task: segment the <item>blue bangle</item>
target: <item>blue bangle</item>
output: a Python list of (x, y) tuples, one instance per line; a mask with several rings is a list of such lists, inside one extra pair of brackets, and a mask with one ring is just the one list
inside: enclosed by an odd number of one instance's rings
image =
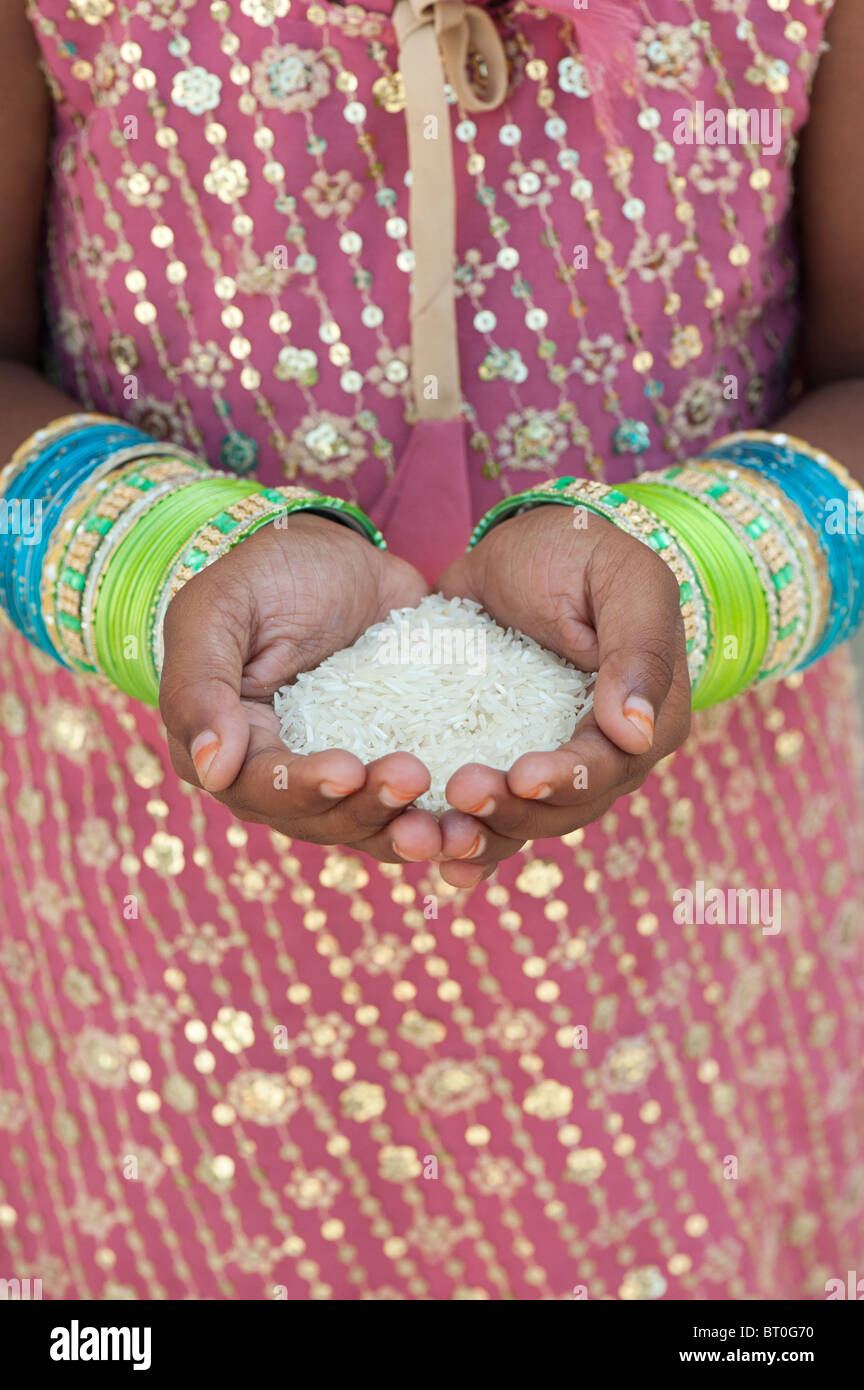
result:
[(0, 602), (15, 626), (32, 642), (51, 655), (57, 655), (43, 622), (39, 600), (39, 589), (42, 567), (52, 534), (59, 523), (70, 498), (99, 464), (124, 447), (149, 440), (147, 433), (117, 421), (109, 424), (89, 425), (63, 436), (48, 447), (11, 479), (3, 497), (8, 515), (11, 504), (24, 502), (39, 503), (41, 512), (33, 543), (25, 545), (21, 526), (15, 535), (7, 536), (0, 560)]

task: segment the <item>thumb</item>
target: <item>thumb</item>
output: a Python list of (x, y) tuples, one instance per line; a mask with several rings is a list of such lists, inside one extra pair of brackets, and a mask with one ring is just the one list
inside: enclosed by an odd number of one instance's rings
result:
[(646, 754), (653, 744), (655, 723), (673, 682), (679, 646), (683, 651), (683, 628), (680, 610), (678, 582), (667, 565), (644, 546), (627, 537), (626, 557), (619, 553), (611, 556), (598, 583), (593, 574), (588, 576), (588, 590), (593, 610), (599, 661), (594, 698), (594, 716), (602, 732), (623, 751), (636, 755)]
[(236, 779), (246, 756), (250, 735), (248, 718), (239, 698), (251, 624), (250, 595), (243, 587), (227, 596), (220, 585), (218, 590), (204, 572), (177, 593), (167, 608), (163, 632), (165, 653), (160, 685), (160, 711), (167, 729), (190, 756), (200, 785), (210, 792), (223, 791)]

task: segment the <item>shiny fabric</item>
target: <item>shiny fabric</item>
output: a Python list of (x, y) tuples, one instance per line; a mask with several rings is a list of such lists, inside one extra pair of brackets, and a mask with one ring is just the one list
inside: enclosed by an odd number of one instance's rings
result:
[[(469, 896), (444, 886), (432, 866), (378, 866), (342, 850), (305, 846), (240, 823), (172, 775), (158, 718), (103, 687), (68, 675), (5, 633), (0, 650), (0, 1031), (0, 1224), (6, 1273), (42, 1278), (44, 1297), (384, 1299), (811, 1298), (855, 1265), (862, 1233), (862, 765), (847, 655), (697, 718), (692, 740), (593, 827), (529, 847)], [(382, 506), (416, 418), (409, 379), (404, 106), (387, 4), (342, 7), (285, 0), (37, 0), (31, 9), (57, 111), (46, 248), (54, 372), (78, 398), (270, 482), (289, 477)], [(505, 106), (470, 118), (452, 111), (457, 188), (457, 306), (472, 517), (531, 480), (568, 470), (619, 479), (695, 451), (721, 432), (774, 420), (792, 393), (796, 303), (788, 173), (829, 6), (654, 0), (638, 7), (642, 96), (614, 102), (627, 150), (614, 160), (597, 129), (571, 25), (522, 4), (494, 6), (511, 68)], [(782, 155), (673, 141), (676, 110), (734, 103), (790, 109)], [(782, 927), (681, 922), (680, 894), (705, 887), (782, 891)], [(454, 451), (446, 449), (417, 500), (419, 527), (444, 549), (465, 539), (435, 532), (435, 492)]]

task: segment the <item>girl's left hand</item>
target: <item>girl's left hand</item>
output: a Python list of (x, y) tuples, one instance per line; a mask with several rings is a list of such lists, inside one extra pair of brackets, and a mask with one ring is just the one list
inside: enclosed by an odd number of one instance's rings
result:
[(691, 696), (677, 581), (668, 566), (650, 549), (595, 513), (579, 512), (585, 526), (574, 528), (574, 511), (566, 505), (543, 505), (499, 524), (473, 550), (449, 567), (438, 582), (442, 593), (475, 599), (501, 626), (513, 626), (586, 671), (598, 670), (593, 709), (578, 725), (569, 743), (554, 752), (525, 752), (507, 772), (475, 764), (463, 766), (449, 780), (445, 795), (455, 809), (442, 816), (442, 877), (452, 885), (467, 890), (492, 873), (500, 860), (518, 851), (527, 839), (558, 837), (600, 818), (619, 796), (637, 790), (655, 764), (679, 746), (689, 733)]

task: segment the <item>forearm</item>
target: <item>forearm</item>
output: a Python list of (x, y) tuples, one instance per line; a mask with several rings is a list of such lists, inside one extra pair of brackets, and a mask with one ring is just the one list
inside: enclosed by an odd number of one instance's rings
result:
[(18, 446), (36, 430), (60, 417), (83, 410), (81, 403), (49, 383), (34, 367), (6, 360), (0, 362), (0, 468), (9, 459)]
[(849, 379), (822, 386), (809, 392), (789, 411), (776, 421), (774, 428), (789, 433), (830, 454), (844, 464), (854, 476), (864, 484), (864, 379)]

